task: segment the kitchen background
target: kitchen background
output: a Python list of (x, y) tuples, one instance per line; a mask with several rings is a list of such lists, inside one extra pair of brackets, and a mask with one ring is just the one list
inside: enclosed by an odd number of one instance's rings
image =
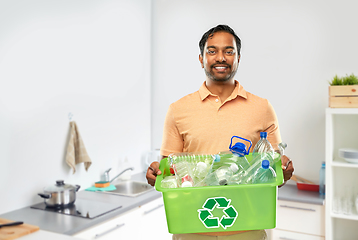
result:
[[(296, 175), (318, 182), (318, 172), (325, 153), (325, 109), (328, 105), (328, 82), (336, 73), (340, 76), (358, 72), (356, 61), (358, 36), (356, 32), (356, 11), (358, 3), (352, 0), (331, 1), (285, 0), (261, 1), (171, 0), (65, 0), (61, 1), (47, 0), (0, 0), (0, 186), (2, 194), (0, 214), (42, 201), (37, 193), (60, 178), (67, 183), (80, 184), (84, 190), (100, 179), (101, 174), (110, 167), (112, 177), (129, 165), (135, 168), (134, 173), (144, 171), (143, 162), (148, 151), (160, 148), (164, 118), (169, 104), (189, 93), (196, 91), (206, 78), (198, 60), (198, 42), (205, 31), (220, 23), (229, 24), (242, 39), (242, 53), (238, 72), (236, 77), (247, 90), (269, 100), (275, 108), (280, 124), (282, 138), (288, 145), (286, 153), (293, 159)], [(82, 165), (77, 165), (75, 175), (65, 162), (66, 149), (69, 136), (69, 112), (77, 123), (89, 155), (93, 162), (87, 173)]]

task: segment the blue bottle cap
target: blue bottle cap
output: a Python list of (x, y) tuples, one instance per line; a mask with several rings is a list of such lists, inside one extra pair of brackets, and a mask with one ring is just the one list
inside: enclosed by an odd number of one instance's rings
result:
[(262, 168), (264, 169), (268, 169), (270, 165), (270, 164), (269, 160), (263, 160), (262, 163)]
[(267, 132), (260, 132), (260, 137), (263, 138), (267, 138)]
[(246, 151), (246, 145), (244, 143), (238, 142), (230, 149), (233, 153), (235, 153), (241, 155), (241, 156), (249, 154)]

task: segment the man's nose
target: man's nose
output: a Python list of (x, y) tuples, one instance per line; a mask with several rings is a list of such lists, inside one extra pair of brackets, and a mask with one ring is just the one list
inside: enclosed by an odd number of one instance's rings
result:
[(226, 62), (225, 56), (223, 52), (221, 51), (219, 51), (216, 56), (216, 61), (219, 62)]

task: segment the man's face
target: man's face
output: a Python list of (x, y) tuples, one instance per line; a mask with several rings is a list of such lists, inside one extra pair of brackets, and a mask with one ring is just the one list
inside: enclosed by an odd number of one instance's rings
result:
[(210, 80), (222, 82), (232, 79), (235, 75), (237, 71), (238, 65), (240, 58), (237, 54), (237, 49), (235, 40), (234, 36), (229, 33), (225, 32), (215, 32), (213, 35), (209, 36), (204, 48), (203, 56), (199, 55), (199, 59), (204, 70), (207, 76)]

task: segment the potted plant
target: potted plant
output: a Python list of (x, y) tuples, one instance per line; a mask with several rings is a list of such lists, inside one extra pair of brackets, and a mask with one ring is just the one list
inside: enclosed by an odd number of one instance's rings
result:
[(353, 74), (349, 75), (344, 76), (346, 77), (338, 77), (336, 74), (334, 77), (329, 83), (330, 84), (329, 89), (329, 107), (334, 108), (357, 108), (358, 106), (358, 77)]

